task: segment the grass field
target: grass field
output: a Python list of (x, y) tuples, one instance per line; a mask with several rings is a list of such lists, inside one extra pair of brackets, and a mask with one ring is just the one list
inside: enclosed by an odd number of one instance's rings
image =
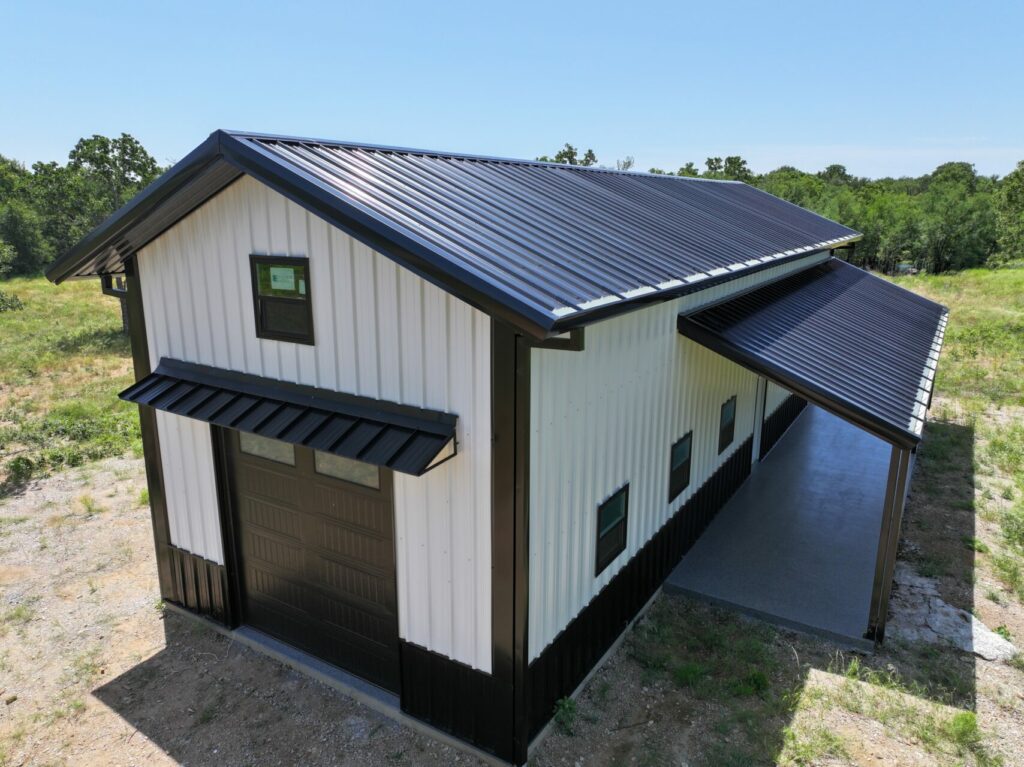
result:
[(103, 295), (96, 280), (67, 283), (57, 288), (42, 278), (0, 281), (0, 291), (19, 298), (24, 308), (0, 312), (0, 498), (33, 477), (44, 476), (58, 469), (141, 449), (136, 407), (117, 400), (116, 394), (132, 382), (130, 347), (126, 336), (121, 331), (120, 309), (117, 300)]

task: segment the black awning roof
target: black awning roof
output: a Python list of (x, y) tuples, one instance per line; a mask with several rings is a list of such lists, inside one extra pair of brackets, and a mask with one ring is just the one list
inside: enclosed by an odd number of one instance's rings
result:
[(894, 444), (911, 447), (920, 441), (947, 319), (947, 308), (835, 258), (818, 266), (701, 311), (678, 317), (678, 329), (682, 334), (797, 393)]
[(456, 415), (350, 395), (164, 358), (155, 371), (118, 395), (124, 400), (222, 426), (304, 446), (418, 476), (454, 454)]

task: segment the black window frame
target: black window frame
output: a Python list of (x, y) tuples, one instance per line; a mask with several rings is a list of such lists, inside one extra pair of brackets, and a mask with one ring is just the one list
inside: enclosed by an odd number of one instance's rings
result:
[[(731, 445), (735, 437), (735, 427), (737, 403), (737, 396), (733, 395), (722, 404), (720, 414), (719, 438), (718, 453), (721, 454), (725, 449)], [(727, 407), (732, 403), (732, 416), (728, 424), (724, 421)]]
[[(690, 484), (693, 446), (693, 431), (690, 430), (672, 444), (670, 451), (669, 487), (668, 496), (669, 503), (673, 502)], [(686, 460), (678, 466), (674, 466), (674, 459), (677, 448), (684, 442), (688, 442), (688, 448)]]
[[(250, 269), (255, 320), (255, 329), (257, 338), (309, 345), (315, 345), (314, 325), (312, 304), (313, 300), (308, 257), (262, 255), (250, 254)], [(305, 300), (281, 296), (264, 296), (260, 294), (258, 271), (259, 265), (302, 267), (306, 288)], [(264, 322), (264, 308), (270, 306), (284, 303), (291, 304), (300, 303), (305, 305), (308, 333), (289, 333), (267, 329)]]
[[(627, 483), (598, 505), (596, 517), (595, 578), (599, 575), (625, 550), (628, 536), (628, 519), (629, 483)], [(623, 516), (602, 534), (601, 525), (602, 511), (608, 506), (623, 497)]]

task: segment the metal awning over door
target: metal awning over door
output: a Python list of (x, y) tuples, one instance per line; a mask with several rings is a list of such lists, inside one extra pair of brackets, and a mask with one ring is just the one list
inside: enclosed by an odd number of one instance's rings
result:
[(835, 258), (825, 263), (698, 312), (678, 316), (679, 333), (760, 374), (900, 448), (914, 448), (920, 439), (947, 320), (947, 308)]
[(417, 476), (421, 475), (455, 454), (456, 415), (331, 391), (164, 358), (154, 372), (120, 394), (121, 399), (225, 427), (307, 447)]

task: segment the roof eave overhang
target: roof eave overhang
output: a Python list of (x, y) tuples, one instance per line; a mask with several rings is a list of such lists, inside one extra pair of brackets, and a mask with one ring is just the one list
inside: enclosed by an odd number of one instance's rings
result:
[(855, 405), (824, 390), (810, 382), (768, 361), (757, 357), (726, 341), (719, 335), (690, 320), (685, 314), (677, 317), (677, 327), (680, 334), (795, 393), (891, 444), (906, 449), (914, 449), (921, 441), (921, 435), (910, 430), (894, 425)]

